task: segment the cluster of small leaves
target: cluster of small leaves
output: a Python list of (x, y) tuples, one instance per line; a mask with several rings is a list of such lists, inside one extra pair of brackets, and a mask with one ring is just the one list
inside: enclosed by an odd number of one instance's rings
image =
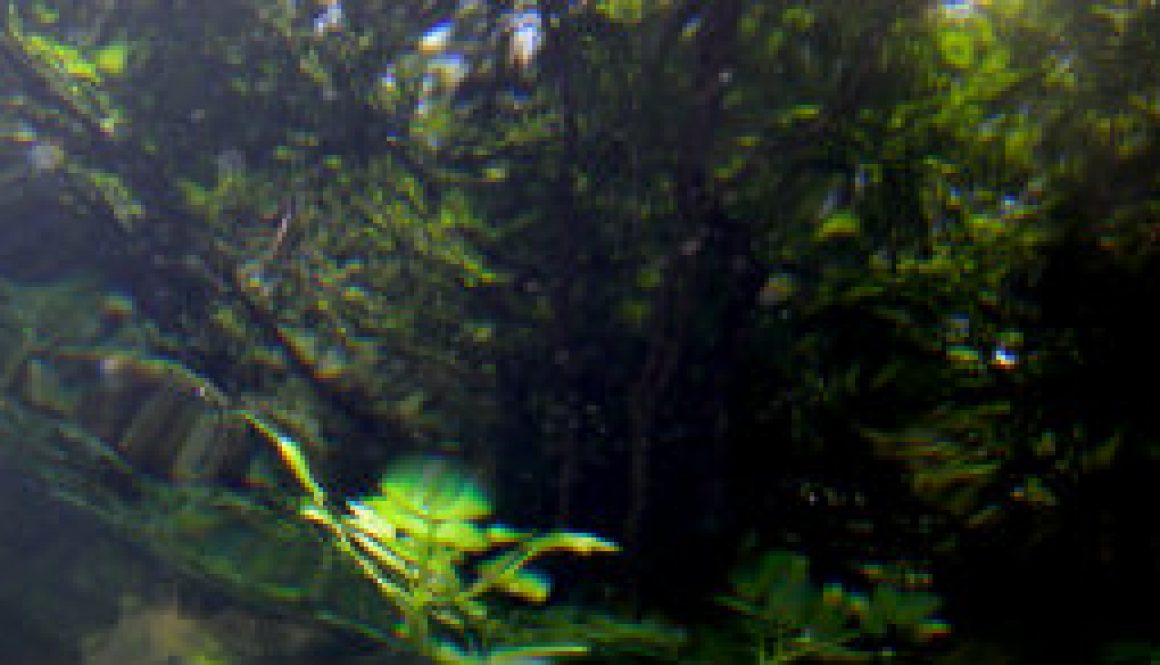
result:
[[(496, 285), (502, 278), (483, 256), (494, 234), (464, 193), (440, 188), (431, 159), (435, 152), (454, 151), (447, 128), (455, 126), (452, 93), (462, 74), (486, 67), (507, 16), (485, 8), (432, 4), (416, 12), (392, 2), (346, 7), (310, 3), (296, 5), (239, 0), (207, 8), (146, 0), (121, 0), (89, 10), (50, 3), (5, 3), (3, 53), (12, 63), (13, 90), (0, 117), (0, 142), (25, 146), (66, 185), (62, 191), (119, 223), (131, 249), (143, 251), (173, 279), (209, 286), (168, 323), (187, 336), (184, 354), (227, 361), (238, 370), (230, 382), (287, 402), (317, 408), (339, 391), (362, 417), (390, 420), (402, 436), (427, 442), (460, 439), (447, 412), (479, 415), (461, 429), (483, 430), (489, 418), (494, 326), (465, 288)], [(456, 39), (442, 50), (422, 43), (423, 34), (450, 15), (456, 21)], [(5, 166), (3, 181), (22, 179), (27, 165)]]
[[(910, 88), (884, 90), (867, 97), (889, 102), (843, 118), (830, 151), (849, 151), (844, 172), (801, 191), (803, 229), (796, 234), (781, 232), (769, 244), (769, 315), (800, 317), (796, 330), (816, 330), (837, 324), (860, 333), (833, 332), (799, 336), (791, 362), (798, 377), (799, 407), (861, 420), (877, 455), (903, 462), (914, 493), (972, 524), (987, 524), (1013, 503), (1050, 508), (1063, 490), (1103, 465), (1061, 459), (1100, 458), (1116, 450), (1114, 433), (1080, 434), (1085, 428), (1046, 414), (1039, 404), (1017, 398), (1043, 381), (1048, 364), (1059, 361), (1055, 330), (1037, 330), (1038, 313), (1031, 295), (1048, 251), (1069, 229), (1075, 210), (1060, 186), (1100, 156), (1060, 138), (1085, 131), (1074, 106), (1091, 108), (1097, 79), (1081, 68), (1085, 52), (1096, 50), (1091, 34), (1092, 17), (1051, 2), (1016, 2), (991, 5), (946, 6), (898, 24), (884, 51), (888, 67), (923, 62), (903, 78)], [(1119, 34), (1146, 30), (1155, 12), (1136, 9), (1120, 13)], [(1139, 107), (1133, 121), (1112, 132), (1124, 140), (1143, 141), (1143, 112)], [(858, 404), (885, 401), (895, 406), (890, 413), (860, 413)], [(866, 352), (868, 333), (894, 351), (888, 357)], [(1064, 52), (1058, 45), (1073, 38), (1077, 50)], [(1143, 158), (1142, 145), (1126, 163)], [(816, 425), (822, 417), (801, 416)]]
[(681, 652), (687, 641), (686, 631), (661, 618), (648, 615), (631, 620), (615, 613), (608, 614), (580, 606), (556, 604), (530, 609), (516, 608), (500, 614), (494, 626), (484, 631), (511, 643), (545, 642), (554, 643), (582, 642), (591, 649), (590, 657), (597, 662), (624, 662), (631, 658), (642, 658), (650, 661), (673, 662), (679, 660)]
[[(492, 240), (492, 231), (464, 196), (453, 190), (438, 196), (413, 173), (385, 155), (360, 168), (338, 164), (326, 168), (321, 179), (277, 185), (278, 175), (237, 166), (222, 169), (212, 190), (189, 181), (183, 188), (188, 205), (215, 230), (215, 267), (234, 287), (209, 305), (212, 327), (203, 343), (225, 345), (239, 367), (265, 383), (261, 390), (277, 389), (270, 378), (291, 373), (295, 365), (306, 368), (313, 380), (359, 398), (360, 410), (396, 424), (406, 436), (422, 439), (456, 438), (445, 424), (463, 414), (474, 414), (482, 424), (489, 416), (485, 392), (494, 378), (491, 351), (495, 329), (478, 305), (478, 290), (503, 282), (478, 250)], [(254, 343), (254, 312), (272, 328), (280, 350)]]
[[(112, 164), (107, 158), (118, 151), (127, 119), (112, 92), (127, 74), (130, 46), (126, 41), (95, 28), (85, 31), (64, 23), (60, 14), (44, 3), (35, 3), (28, 9), (10, 1), (3, 9), (0, 21), (0, 60), (13, 75), (12, 92), (0, 98), (0, 128), (10, 124), (12, 129), (0, 132), (0, 143), (21, 146), (29, 154), (28, 164), (21, 165), (27, 180), (55, 176), (68, 185), (59, 198), (75, 207), (108, 213), (118, 223), (128, 228), (143, 219), (143, 207), (120, 165)], [(97, 19), (108, 13), (108, 8), (96, 11)]]
[(720, 603), (737, 614), (739, 629), (747, 639), (745, 646), (753, 664), (768, 665), (811, 659), (865, 660), (894, 653), (898, 640), (925, 641), (946, 633), (946, 624), (933, 616), (940, 604), (939, 597), (924, 591), (904, 590), (892, 584), (878, 582), (869, 593), (855, 592), (838, 583), (828, 583), (818, 588), (810, 578), (808, 558), (784, 551), (769, 551), (751, 566), (738, 572), (733, 579), (731, 593), (718, 599)]
[(583, 655), (589, 649), (582, 644), (507, 645), (485, 598), (498, 593), (537, 604), (547, 601), (551, 583), (544, 573), (526, 567), (535, 559), (554, 551), (585, 555), (618, 551), (616, 544), (592, 535), (561, 530), (538, 534), (523, 532), (498, 524), (485, 524), (493, 509), (479, 485), (451, 462), (438, 458), (403, 459), (384, 474), (377, 494), (346, 502), (344, 510), (334, 509), (298, 443), (251, 413), (244, 417), (274, 445), (283, 462), (306, 495), (300, 508), (301, 517), (320, 526), (333, 537), (332, 543), (352, 560), (402, 618), (395, 632), (418, 652), (441, 663), (495, 665), (531, 658)]

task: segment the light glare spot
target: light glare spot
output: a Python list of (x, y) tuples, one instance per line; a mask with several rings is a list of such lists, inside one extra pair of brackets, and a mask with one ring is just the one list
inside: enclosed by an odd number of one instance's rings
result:
[(992, 357), (992, 365), (999, 369), (1009, 370), (1014, 368), (1019, 362), (1019, 357), (1017, 352), (1007, 347), (1000, 345), (995, 348)]
[(948, 19), (963, 20), (971, 18), (978, 12), (978, 3), (974, 0), (941, 0), (940, 7), (942, 12)]
[(345, 17), (341, 2), (334, 0), (327, 4), (325, 9), (314, 19), (313, 26), (315, 34), (322, 35), (342, 29)]
[(454, 28), (454, 23), (451, 21), (443, 21), (430, 28), (420, 39), (418, 45), (418, 50), (422, 53), (431, 55), (440, 53), (448, 47)]
[(510, 56), (512, 63), (526, 70), (531, 64), (542, 46), (543, 40), (543, 28), (541, 14), (536, 9), (526, 9), (513, 14), (510, 20)]
[(26, 153), (26, 158), (33, 171), (42, 173), (55, 170), (62, 165), (65, 159), (65, 152), (58, 146), (49, 142), (37, 141), (28, 146)]

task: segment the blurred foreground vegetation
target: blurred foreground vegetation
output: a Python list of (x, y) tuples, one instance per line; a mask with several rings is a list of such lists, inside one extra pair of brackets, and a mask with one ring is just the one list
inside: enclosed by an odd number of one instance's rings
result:
[[(595, 662), (780, 662), (843, 659), (957, 662), (1143, 662), (1154, 657), (1160, 542), (1150, 493), (1160, 452), (1150, 379), (1160, 371), (1147, 313), (1160, 296), (1160, 7), (1149, 0), (799, 1), (333, 0), (7, 0), (0, 14), (0, 460), (138, 538), (187, 572), (253, 604), (450, 662), (502, 662), (586, 653)], [(491, 496), (463, 514), (413, 523), (383, 497), (402, 484), (422, 497)], [(621, 549), (601, 560), (553, 561), (559, 589), (547, 605), (547, 580), (522, 567), (545, 541), (576, 552)], [(484, 589), (532, 603), (477, 606)], [(540, 534), (479, 522), (495, 512)]]

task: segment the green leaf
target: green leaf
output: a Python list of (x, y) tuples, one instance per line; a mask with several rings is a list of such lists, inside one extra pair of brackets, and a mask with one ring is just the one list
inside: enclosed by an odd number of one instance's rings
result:
[(468, 522), (456, 522), (441, 522), (433, 528), (432, 537), (435, 543), (464, 552), (484, 552), (491, 546), (487, 533), (479, 527)]
[(579, 656), (586, 655), (589, 650), (586, 646), (577, 644), (557, 644), (553, 645), (530, 645), (514, 647), (506, 647), (494, 649), (485, 660), (488, 665), (526, 665), (538, 659)]
[(494, 584), (495, 588), (508, 594), (533, 603), (541, 603), (546, 601), (549, 595), (551, 587), (551, 581), (546, 575), (538, 571), (526, 569), (519, 569), (498, 578)]
[(314, 477), (308, 460), (297, 441), (284, 434), (249, 411), (241, 410), (240, 415), (268, 440), (273, 444), (279, 457), (294, 477), (309, 495), (315, 504), (323, 506), (326, 502), (326, 495), (322, 487)]
[(490, 502), (478, 484), (457, 468), (439, 458), (421, 458), (403, 461), (391, 469), (382, 479), (380, 488), (382, 496), (393, 501), (399, 506), (432, 521), (471, 520), (481, 519), (491, 513)]

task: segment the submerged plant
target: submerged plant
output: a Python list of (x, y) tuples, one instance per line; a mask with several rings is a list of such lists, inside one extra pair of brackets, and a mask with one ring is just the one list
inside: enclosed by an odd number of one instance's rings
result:
[(719, 602), (736, 613), (753, 654), (752, 662), (761, 665), (788, 663), (807, 658), (818, 659), (862, 660), (894, 653), (890, 638), (905, 637), (923, 641), (946, 633), (946, 624), (932, 616), (940, 604), (938, 596), (927, 592), (906, 589), (892, 580), (877, 583), (870, 593), (855, 592), (838, 583), (829, 583), (818, 588), (810, 579), (808, 557), (788, 552), (772, 551), (766, 553), (753, 565), (738, 572), (733, 578), (731, 594), (719, 598)]
[(559, 551), (586, 554), (618, 551), (616, 544), (593, 535), (567, 531), (533, 534), (486, 522), (493, 508), (479, 485), (461, 470), (443, 459), (422, 458), (403, 461), (385, 472), (377, 493), (336, 506), (331, 503), (297, 442), (251, 413), (242, 415), (275, 446), (279, 455), (306, 493), (300, 509), (301, 516), (321, 526), (331, 536), (333, 544), (353, 561), (402, 617), (394, 632), (421, 654), (445, 664), (495, 664), (524, 662), (528, 659), (582, 655), (589, 650), (583, 643), (563, 643), (524, 645), (497, 645), (496, 624), (485, 598), (498, 593), (534, 603), (546, 602), (551, 583), (545, 574), (527, 567), (530, 562), (546, 553)]

